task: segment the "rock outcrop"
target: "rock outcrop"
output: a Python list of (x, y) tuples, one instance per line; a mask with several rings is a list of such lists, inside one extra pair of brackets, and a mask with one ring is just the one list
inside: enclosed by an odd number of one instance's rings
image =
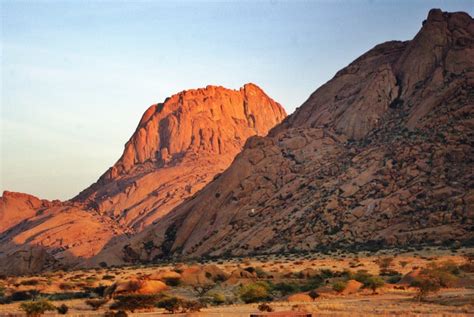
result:
[(248, 137), (256, 135), (263, 136), (267, 134), (268, 130), (283, 120), (286, 115), (284, 109), (269, 97), (255, 84), (247, 84), (239, 90), (232, 90), (221, 87), (209, 86), (203, 89), (188, 90), (172, 96), (163, 103), (151, 106), (144, 114), (134, 134), (127, 143), (122, 157), (93, 185), (79, 194), (74, 200), (91, 206), (100, 213), (111, 216), (120, 223), (139, 231), (161, 217), (184, 200), (198, 191), (217, 174), (225, 170), (242, 148)]
[[(248, 138), (256, 135), (263, 136), (286, 116), (284, 109), (254, 84), (247, 84), (238, 91), (214, 86), (184, 91), (148, 108), (133, 135), (126, 145), (122, 157), (99, 180), (70, 201), (62, 202), (48, 202), (26, 194), (5, 192), (0, 201), (0, 265), (5, 271), (17, 274), (49, 268), (77, 265), (107, 248), (120, 242), (166, 215), (170, 210), (194, 194), (230, 165), (236, 154), (240, 152)], [(41, 261), (30, 261), (32, 252), (42, 254)]]
[(26, 219), (30, 218), (36, 215), (36, 213), (60, 203), (59, 201), (55, 201), (51, 202), (46, 200), (42, 200), (34, 196), (22, 193), (5, 191), (0, 198), (0, 234), (9, 228), (14, 226)]
[(21, 274), (38, 272), (47, 269), (71, 267), (95, 255), (101, 251), (110, 243), (119, 242), (127, 237), (128, 229), (120, 226), (113, 220), (86, 209), (82, 206), (73, 204), (69, 202), (64, 202), (51, 207), (37, 210), (35, 215), (24, 220), (5, 231), (0, 236), (0, 267), (6, 274)]
[(474, 236), (473, 146), (474, 118), (474, 21), (467, 13), (448, 13), (433, 9), (414, 40), (403, 42), (393, 41), (378, 45), (337, 73), (334, 78), (314, 92), (299, 109), (271, 131), (267, 137), (252, 137), (228, 169), (191, 199), (184, 202), (156, 224), (135, 237), (120, 250), (116, 249), (114, 255), (125, 261), (151, 261), (167, 257), (215, 256), (290, 251), (314, 250), (329, 247), (364, 248), (418, 244), (472, 243)]

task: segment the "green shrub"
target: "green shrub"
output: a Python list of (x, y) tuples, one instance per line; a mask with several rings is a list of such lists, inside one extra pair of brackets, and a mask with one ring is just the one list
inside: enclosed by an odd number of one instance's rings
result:
[(284, 296), (296, 293), (300, 291), (300, 287), (296, 283), (290, 282), (281, 282), (274, 285), (274, 290), (275, 290), (279, 292)]
[(75, 299), (79, 299), (90, 298), (90, 294), (89, 294), (85, 292), (65, 292), (61, 293), (57, 293), (49, 294), (47, 298), (52, 301), (59, 301)]
[(185, 313), (186, 312), (199, 312), (205, 305), (197, 301), (191, 300), (187, 300), (179, 298), (174, 296), (170, 296), (166, 295), (159, 300), (155, 305), (155, 307), (164, 309), (171, 313), (174, 313), (181, 309), (181, 312)]
[(11, 294), (9, 299), (12, 301), (19, 301), (32, 300), (36, 298), (39, 294), (40, 292), (37, 290), (29, 290), (27, 291), (18, 291)]
[(103, 297), (105, 296), (105, 292), (108, 287), (109, 286), (102, 285), (100, 285), (96, 287), (84, 287), (84, 291), (90, 294), (91, 293), (96, 295), (99, 297)]
[(376, 289), (381, 287), (385, 284), (383, 279), (377, 276), (372, 276), (368, 278), (364, 284), (364, 287), (367, 288), (371, 289), (375, 294), (376, 290)]
[(385, 274), (386, 271), (388, 271), (392, 264), (394, 259), (393, 257), (387, 257), (383, 258), (380, 258), (375, 261), (379, 266), (381, 273), (381, 274)]
[(258, 278), (264, 278), (268, 277), (268, 273), (267, 272), (263, 270), (264, 269), (260, 267), (256, 267), (255, 270), (255, 272)]
[(269, 304), (265, 303), (262, 303), (258, 305), (258, 310), (264, 312), (273, 312), (274, 310)]
[(339, 293), (340, 293), (345, 290), (346, 286), (347, 286), (347, 282), (345, 281), (337, 281), (332, 284), (332, 286), (333, 290)]
[(307, 294), (314, 300), (320, 296), (318, 292), (316, 290), (312, 290)]
[(85, 303), (90, 306), (93, 310), (97, 310), (102, 306), (108, 302), (108, 299), (88, 299), (90, 300), (86, 300)]
[(69, 307), (67, 305), (63, 304), (56, 308), (56, 309), (59, 315), (60, 314), (67, 314), (67, 313), (69, 309)]
[(364, 270), (359, 270), (352, 278), (361, 283), (362, 283), (364, 288), (368, 288), (372, 290), (375, 294), (376, 289), (379, 288), (385, 284), (383, 279), (377, 276), (375, 276), (371, 274)]
[(401, 280), (402, 276), (401, 274), (396, 274), (398, 275), (393, 275), (389, 277), (388, 276), (387, 282), (391, 284), (395, 284), (399, 282)]
[(106, 262), (100, 262), (99, 265), (101, 268), (107, 268), (108, 266)]
[(282, 282), (278, 283), (273, 286), (273, 290), (280, 292), (284, 296), (300, 292), (305, 292), (313, 290), (321, 286), (323, 282), (323, 277), (317, 276), (310, 278), (295, 282)]
[(328, 269), (321, 269), (320, 274), (321, 278), (325, 279), (334, 277), (335, 275), (335, 274), (332, 270)]
[(104, 317), (128, 317), (128, 315), (125, 311), (121, 310), (120, 310), (116, 312), (112, 311), (109, 311), (105, 312)]
[(250, 284), (243, 286), (240, 290), (239, 295), (242, 301), (246, 303), (251, 303), (269, 300), (271, 300), (270, 292), (270, 287), (268, 283), (262, 282), (255, 282), (257, 283)]
[(176, 297), (172, 296), (174, 297), (167, 297), (163, 298), (156, 303), (156, 307), (164, 309), (171, 313), (174, 313), (179, 310), (179, 309), (182, 305), (182, 303), (180, 299)]
[(212, 292), (214, 293), (210, 293), (209, 295), (211, 298), (211, 303), (214, 305), (220, 305), (225, 303), (226, 302), (226, 298), (224, 294), (216, 292)]
[(213, 281), (216, 283), (223, 282), (227, 280), (227, 276), (224, 274), (219, 274), (219, 273), (214, 276), (213, 277)]
[(319, 287), (323, 284), (324, 280), (321, 276), (316, 276), (305, 280), (305, 281), (300, 287), (301, 291), (306, 292), (304, 291), (309, 291), (315, 289)]
[(134, 294), (130, 294), (128, 295), (121, 295), (114, 298), (115, 302), (110, 306), (111, 309), (118, 310), (122, 310), (134, 312), (134, 310), (139, 309), (146, 309), (154, 307), (158, 301), (160, 297), (157, 295), (152, 294), (148, 295)]
[(62, 290), (71, 290), (75, 288), (75, 285), (72, 283), (68, 282), (64, 282), (59, 284), (59, 288)]
[(20, 285), (29, 286), (35, 286), (39, 284), (40, 284), (41, 281), (37, 279), (28, 279), (30, 280), (25, 280), (21, 282), (20, 281)]
[[(346, 269), (341, 272), (337, 272), (337, 274), (335, 274), (335, 276), (344, 278), (346, 280), (354, 279), (354, 273), (350, 270), (349, 270)], [(361, 270), (359, 271), (363, 271), (365, 270)]]
[(353, 274), (351, 278), (361, 283), (365, 284), (369, 278), (373, 276), (365, 270), (359, 270), (354, 275)]
[(194, 301), (182, 300), (181, 305), (183, 312), (189, 311), (190, 312), (199, 312), (204, 306), (199, 302), (198, 301)]
[(0, 305), (8, 304), (12, 302), (13, 301), (9, 298), (11, 297), (0, 297)]
[(93, 276), (90, 276), (86, 278), (85, 281), (88, 284), (92, 284), (98, 280), (97, 278)]
[(52, 311), (56, 310), (56, 308), (53, 304), (46, 300), (40, 300), (38, 301), (34, 301), (22, 303), (19, 308), (24, 311), (28, 317), (38, 317), (45, 313), (47, 311)]
[(181, 279), (178, 277), (167, 277), (169, 278), (165, 278), (164, 281), (166, 285), (174, 287), (179, 286), (181, 282)]

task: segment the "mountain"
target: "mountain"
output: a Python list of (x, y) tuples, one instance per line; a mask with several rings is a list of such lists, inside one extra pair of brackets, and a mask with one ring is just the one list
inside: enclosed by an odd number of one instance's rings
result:
[(474, 167), (473, 163), (474, 93), (474, 21), (468, 14), (463, 12), (449, 13), (433, 8), (415, 38), (409, 41), (391, 41), (376, 46), (337, 73), (335, 77), (314, 92), (302, 106), (264, 137), (252, 137), (227, 170), (191, 198), (174, 209), (157, 223), (113, 250), (99, 255), (96, 260), (110, 258), (126, 262), (153, 261), (168, 257), (218, 256), (341, 248), (361, 249), (421, 244), (471, 244), (474, 239)]
[(238, 91), (215, 86), (183, 91), (166, 99), (163, 103), (153, 105), (145, 111), (135, 132), (127, 143), (120, 159), (92, 185), (71, 200), (63, 202), (50, 202), (25, 194), (5, 192), (0, 200), (0, 267), (17, 274), (62, 265), (71, 266), (93, 256), (114, 243), (125, 240), (131, 235), (158, 221), (173, 208), (194, 194), (230, 165), (234, 158), (241, 150), (247, 138), (257, 135), (263, 136), (286, 116), (284, 109), (254, 84), (247, 84)]
[(268, 130), (283, 120), (286, 114), (283, 108), (269, 97), (255, 84), (247, 84), (238, 91), (212, 86), (201, 89), (185, 91), (166, 99), (164, 103), (153, 105), (145, 112), (135, 132), (126, 145), (122, 157), (95, 183), (75, 197), (73, 201), (84, 203), (101, 213), (111, 217), (120, 223), (139, 231), (161, 217), (185, 199), (198, 191), (217, 174), (225, 170), (240, 151), (248, 137), (256, 135), (263, 136), (267, 134)]

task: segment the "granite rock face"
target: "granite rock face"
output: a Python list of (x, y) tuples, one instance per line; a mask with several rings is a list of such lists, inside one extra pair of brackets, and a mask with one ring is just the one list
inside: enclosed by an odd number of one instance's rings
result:
[(472, 243), (474, 236), (473, 146), (474, 118), (474, 21), (468, 14), (462, 12), (448, 13), (434, 8), (413, 40), (404, 42), (391, 41), (378, 45), (337, 73), (334, 78), (314, 92), (304, 104), (271, 131), (267, 137), (252, 137), (228, 169), (191, 199), (184, 202), (157, 223), (114, 251), (114, 256), (124, 261), (151, 261), (165, 257), (215, 256), (316, 249), (328, 247), (362, 247), (408, 245), (423, 243)]

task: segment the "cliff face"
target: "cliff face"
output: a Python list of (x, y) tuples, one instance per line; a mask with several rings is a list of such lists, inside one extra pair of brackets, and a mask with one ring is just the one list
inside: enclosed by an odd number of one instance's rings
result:
[[(147, 261), (168, 256), (182, 256), (242, 254), (288, 250), (312, 250), (324, 247), (361, 247), (403, 245), (422, 243), (469, 243), (474, 237), (473, 145), (474, 109), (474, 21), (467, 13), (450, 13), (432, 10), (415, 39), (405, 42), (387, 42), (373, 48), (342, 70), (331, 80), (313, 93), (299, 109), (271, 131), (267, 137), (252, 137), (228, 169), (191, 199), (180, 205), (155, 225), (133, 239), (116, 255), (127, 261)], [(152, 247), (143, 249), (145, 243)]]
[(125, 146), (124, 154), (99, 180), (69, 202), (54, 202), (42, 201), (30, 195), (5, 192), (0, 201), (0, 266), (7, 272), (18, 274), (56, 267), (75, 265), (135, 233), (163, 217), (167, 212), (203, 187), (219, 173), (225, 170), (240, 151), (249, 137), (257, 135), (263, 136), (286, 116), (284, 109), (254, 84), (247, 84), (239, 90), (232, 90), (221, 87), (209, 86), (205, 88), (184, 91), (168, 98), (162, 103), (151, 106), (144, 114), (135, 132)]

